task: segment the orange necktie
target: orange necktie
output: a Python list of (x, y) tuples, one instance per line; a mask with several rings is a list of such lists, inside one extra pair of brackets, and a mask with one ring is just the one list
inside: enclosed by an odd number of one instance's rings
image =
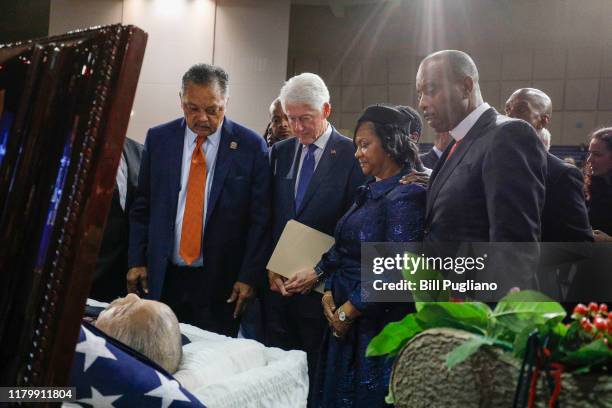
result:
[(204, 136), (197, 136), (196, 141), (196, 146), (192, 155), (187, 186), (187, 191), (185, 207), (182, 224), (181, 238), (179, 250), (179, 254), (188, 265), (192, 264), (200, 255), (201, 249), (203, 221), (204, 203), (206, 180), (206, 160), (201, 148), (204, 141)]

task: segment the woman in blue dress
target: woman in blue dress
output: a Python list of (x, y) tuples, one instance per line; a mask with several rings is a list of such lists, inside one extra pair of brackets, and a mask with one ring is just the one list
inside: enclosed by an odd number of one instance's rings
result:
[(339, 221), (335, 231), (335, 245), (325, 254), (315, 268), (317, 275), (326, 277), (325, 293), (322, 299), (324, 311), (330, 327), (324, 338), (315, 387), (315, 407), (384, 407), (393, 360), (385, 357), (366, 358), (365, 353), (368, 343), (390, 322), (402, 319), (410, 310), (410, 304), (365, 302), (361, 296), (361, 274), (360, 267), (362, 242), (405, 242), (422, 240), (425, 203), (425, 189), (417, 184), (404, 185), (399, 183), (400, 178), (414, 168), (418, 159), (417, 148), (411, 140), (411, 134), (420, 132), (421, 124), (417, 113), (410, 108), (395, 106), (375, 105), (367, 108), (358, 120), (354, 140), (357, 158), (364, 174), (372, 178), (359, 192), (355, 203)]

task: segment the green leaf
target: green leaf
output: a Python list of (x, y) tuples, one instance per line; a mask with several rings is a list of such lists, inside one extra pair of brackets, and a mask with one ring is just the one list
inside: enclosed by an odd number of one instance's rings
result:
[(563, 318), (566, 313), (562, 306), (545, 295), (534, 291), (522, 291), (512, 293), (503, 298), (496, 306), (491, 315), (495, 320), (518, 335), (525, 330), (529, 329), (534, 330), (539, 326), (555, 318), (555, 324)]
[(516, 336), (513, 343), (513, 352), (515, 357), (522, 359), (526, 350), (528, 341), (530, 334), (534, 331), (530, 328), (525, 328), (518, 334)]
[[(410, 282), (414, 282), (415, 286), (419, 289), (421, 280), (433, 281), (437, 280), (441, 284), (438, 286), (442, 287), (442, 275), (437, 271), (424, 268), (417, 268), (417, 270), (411, 271), (405, 268), (402, 272), (404, 279)], [(445, 302), (450, 300), (450, 290), (417, 290), (411, 291), (414, 301), (418, 303), (423, 302)], [(409, 259), (414, 258), (419, 258), (416, 254), (408, 252), (407, 255)], [(417, 306), (417, 310), (419, 310), (419, 306)]]
[(473, 337), (454, 349), (453, 351), (447, 354), (446, 359), (446, 364), (449, 369), (451, 369), (456, 365), (464, 361), (477, 351), (483, 345), (491, 345), (494, 343), (493, 339), (488, 338), (483, 336), (475, 336)]
[(372, 339), (367, 348), (366, 355), (368, 357), (380, 356), (389, 354), (394, 355), (401, 349), (406, 342), (417, 334), (424, 330), (422, 326), (417, 322), (415, 314), (408, 314), (405, 318), (398, 322), (392, 322), (386, 325), (382, 331), (377, 336)]
[(462, 329), (473, 333), (482, 334), (486, 333), (488, 322), (488, 308), (485, 308), (477, 302), (451, 303), (450, 302), (439, 302), (435, 303), (425, 303), (416, 316), (417, 320), (421, 326), (428, 328), (433, 327), (448, 327)]
[(388, 389), (388, 393), (386, 397), (385, 398), (385, 402), (388, 404), (393, 405), (395, 402), (394, 397), (391, 386), (391, 384), (390, 382)]
[(588, 366), (586, 367), (582, 367), (586, 369), (592, 366), (611, 360), (612, 362), (612, 352), (605, 343), (603, 339), (599, 339), (581, 347), (575, 351), (568, 351), (562, 361), (567, 364), (577, 366)]

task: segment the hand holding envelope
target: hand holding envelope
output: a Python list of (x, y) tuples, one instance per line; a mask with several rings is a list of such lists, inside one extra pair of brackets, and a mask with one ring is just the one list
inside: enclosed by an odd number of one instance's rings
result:
[(290, 294), (300, 293), (301, 294), (306, 294), (310, 292), (317, 282), (317, 275), (313, 268), (308, 268), (297, 272), (290, 278), (285, 282), (285, 290)]
[[(317, 230), (300, 223), (294, 220), (290, 220), (283, 231), (267, 266), (270, 286), (273, 291), (275, 287), (286, 297), (296, 293), (306, 294), (310, 291), (317, 277), (313, 268), (319, 261), (324, 253), (328, 251), (335, 242), (334, 238)], [(314, 290), (323, 294), (323, 284), (317, 286)]]

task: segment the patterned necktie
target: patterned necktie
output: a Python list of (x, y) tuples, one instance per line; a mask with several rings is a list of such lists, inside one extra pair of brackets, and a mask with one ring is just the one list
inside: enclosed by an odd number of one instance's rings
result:
[(196, 141), (196, 146), (192, 154), (187, 187), (186, 200), (182, 224), (180, 247), (179, 248), (179, 254), (188, 266), (200, 257), (201, 250), (202, 234), (205, 190), (206, 182), (206, 158), (201, 148), (204, 141), (204, 136), (197, 136)]
[(308, 150), (303, 160), (300, 172), (297, 191), (295, 199), (295, 205), (296, 211), (300, 208), (306, 191), (311, 178), (314, 172), (315, 166), (315, 160), (314, 153), (317, 147), (315, 144), (308, 145)]

